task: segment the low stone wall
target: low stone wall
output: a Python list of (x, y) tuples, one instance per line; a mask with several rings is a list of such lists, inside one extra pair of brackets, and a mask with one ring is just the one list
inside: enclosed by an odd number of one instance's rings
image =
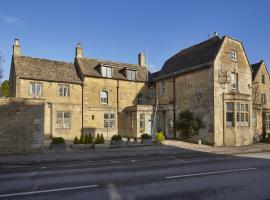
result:
[(42, 147), (44, 140), (44, 100), (26, 99), (0, 98), (0, 154), (31, 151), (38, 148)]

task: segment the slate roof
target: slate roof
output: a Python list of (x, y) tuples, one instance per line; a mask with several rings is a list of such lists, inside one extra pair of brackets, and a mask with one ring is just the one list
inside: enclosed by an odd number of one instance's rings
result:
[(15, 56), (13, 59), (15, 70), (15, 74), (21, 78), (23, 78), (37, 80), (53, 81), (57, 82), (74, 83), (79, 84), (82, 82), (81, 81), (76, 71), (74, 64), (72, 63), (60, 61), (55, 61), (44, 59), (36, 58), (25, 56)]
[(102, 77), (102, 76), (98, 69), (101, 65), (107, 66), (112, 66), (113, 70), (113, 73), (112, 78), (114, 79), (127, 80), (124, 71), (126, 68), (133, 69), (137, 71), (136, 77), (136, 81), (142, 81), (142, 82), (146, 81), (147, 77), (146, 78), (147, 72), (147, 68), (139, 65), (134, 64), (130, 64), (117, 62), (102, 60), (90, 58), (77, 58), (76, 60), (79, 67), (83, 76), (98, 77)]
[(254, 80), (258, 72), (263, 61), (261, 61), (257, 63), (251, 65), (252, 71), (252, 82)]
[(214, 61), (215, 58), (222, 44), (223, 40), (223, 38), (218, 38), (220, 37), (216, 36), (205, 41), (182, 50), (173, 56), (168, 59), (164, 64), (158, 75), (158, 77), (171, 74), (177, 72), (185, 71), (193, 68), (197, 66), (205, 66), (210, 63), (208, 62)]

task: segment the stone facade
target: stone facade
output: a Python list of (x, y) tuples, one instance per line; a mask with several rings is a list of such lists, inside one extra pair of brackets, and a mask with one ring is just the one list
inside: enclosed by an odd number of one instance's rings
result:
[(0, 98), (0, 153), (12, 153), (24, 151), (30, 151), (42, 147), (44, 140), (44, 100), (26, 99), (18, 99), (4, 98)]

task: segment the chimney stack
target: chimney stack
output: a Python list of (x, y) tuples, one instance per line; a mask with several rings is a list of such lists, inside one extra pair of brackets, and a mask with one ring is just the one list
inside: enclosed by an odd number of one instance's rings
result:
[(138, 64), (141, 66), (146, 67), (145, 56), (142, 52), (140, 54), (139, 52), (138, 59)]
[(21, 48), (20, 44), (19, 39), (15, 39), (14, 41), (13, 50), (13, 56), (21, 56)]
[(80, 43), (78, 43), (76, 47), (76, 52), (75, 57), (78, 58), (82, 58), (83, 56), (83, 48), (82, 48)]

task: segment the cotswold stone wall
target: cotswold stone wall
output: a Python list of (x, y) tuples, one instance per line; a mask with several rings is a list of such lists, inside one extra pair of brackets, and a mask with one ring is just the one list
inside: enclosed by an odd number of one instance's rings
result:
[(26, 99), (20, 99), (0, 98), (0, 153), (12, 153), (19, 152), (30, 151), (34, 149), (42, 147), (44, 139), (44, 100)]

